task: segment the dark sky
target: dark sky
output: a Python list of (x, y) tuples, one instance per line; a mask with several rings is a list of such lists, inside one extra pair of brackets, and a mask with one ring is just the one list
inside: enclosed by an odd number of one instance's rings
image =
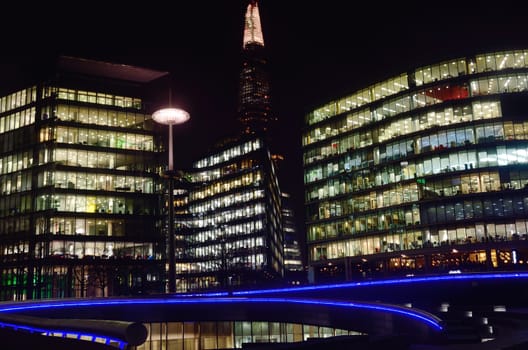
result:
[[(304, 114), (311, 108), (334, 98), (404, 71), (415, 66), (478, 52), (511, 48), (528, 48), (528, 17), (519, 2), (455, 1), (411, 1), (389, 2), (385, 1), (299, 0), (260, 0), (260, 11), (272, 80), (272, 95), (275, 115), (280, 119), (277, 147), (287, 158), (282, 168), (289, 174), (284, 187), (297, 198), (296, 210), (302, 215), (303, 185), (301, 154), (301, 131)], [(119, 6), (94, 2), (72, 2), (69, 8), (41, 4), (35, 11), (3, 16), (0, 55), (2, 66), (22, 60), (35, 61), (53, 52), (170, 71), (173, 82), (173, 102), (190, 111), (191, 121), (175, 129), (177, 147), (184, 151), (176, 153), (176, 163), (189, 165), (190, 160), (200, 156), (216, 141), (236, 128), (235, 122), (244, 8), (243, 0), (184, 0), (168, 2), (149, 1), (124, 3)]]

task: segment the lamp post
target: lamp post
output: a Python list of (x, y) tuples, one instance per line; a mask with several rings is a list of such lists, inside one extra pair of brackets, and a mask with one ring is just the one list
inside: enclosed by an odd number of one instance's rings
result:
[(174, 187), (173, 180), (174, 176), (173, 153), (173, 145), (172, 126), (175, 125), (184, 123), (190, 119), (189, 113), (181, 109), (175, 108), (164, 108), (153, 113), (152, 118), (157, 123), (169, 126), (169, 141), (168, 164), (168, 169), (165, 173), (168, 179), (169, 185), (169, 223), (168, 227), (169, 243), (168, 253), (169, 259), (169, 270), (168, 289), (169, 293), (176, 293), (176, 280), (175, 257), (174, 217)]

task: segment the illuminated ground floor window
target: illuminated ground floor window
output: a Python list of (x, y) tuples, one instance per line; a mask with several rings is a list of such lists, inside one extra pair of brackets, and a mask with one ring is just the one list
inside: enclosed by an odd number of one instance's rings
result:
[(382, 253), (363, 257), (347, 257), (340, 259), (326, 260), (313, 265), (314, 283), (329, 283), (369, 279), (379, 279), (418, 274), (434, 274), (497, 271), (528, 270), (528, 241), (522, 237), (518, 237), (510, 241), (501, 240), (480, 242), (465, 242), (461, 244), (453, 244), (437, 246), (430, 246), (423, 250), (413, 251)]
[(244, 343), (278, 343), (306, 341), (311, 338), (324, 338), (342, 335), (362, 335), (357, 332), (339, 329), (309, 325), (276, 322), (226, 321), (216, 322), (173, 322), (151, 323), (145, 324), (150, 333), (144, 344), (135, 349), (140, 350), (154, 350), (163, 349), (186, 350), (218, 349), (241, 348)]

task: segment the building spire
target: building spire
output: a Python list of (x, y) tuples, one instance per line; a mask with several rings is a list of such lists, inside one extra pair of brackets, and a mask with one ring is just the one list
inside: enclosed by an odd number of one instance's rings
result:
[(245, 24), (243, 42), (243, 47), (244, 49), (248, 43), (256, 44), (264, 46), (264, 42), (259, 12), (257, 2), (257, 0), (251, 0), (247, 8), (245, 18)]
[(261, 24), (258, 7), (257, 6), (257, 0), (250, 0), (245, 17), (244, 36), (242, 54), (242, 68), (240, 74), (239, 105), (239, 113), (238, 118), (241, 123), (243, 133), (246, 134), (265, 132), (269, 129), (271, 123), (274, 119), (271, 114), (270, 82)]

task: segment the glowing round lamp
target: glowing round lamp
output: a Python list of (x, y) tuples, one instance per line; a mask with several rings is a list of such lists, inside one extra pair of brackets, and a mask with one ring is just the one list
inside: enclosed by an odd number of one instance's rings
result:
[(171, 125), (180, 124), (185, 122), (190, 119), (189, 113), (181, 109), (175, 108), (165, 108), (157, 111), (152, 114), (152, 119), (158, 123), (166, 125)]
[(172, 125), (181, 124), (191, 119), (189, 113), (184, 110), (177, 108), (164, 108), (157, 111), (152, 114), (152, 119), (157, 123), (169, 126), (169, 159), (168, 170), (173, 172), (173, 150), (172, 129)]

